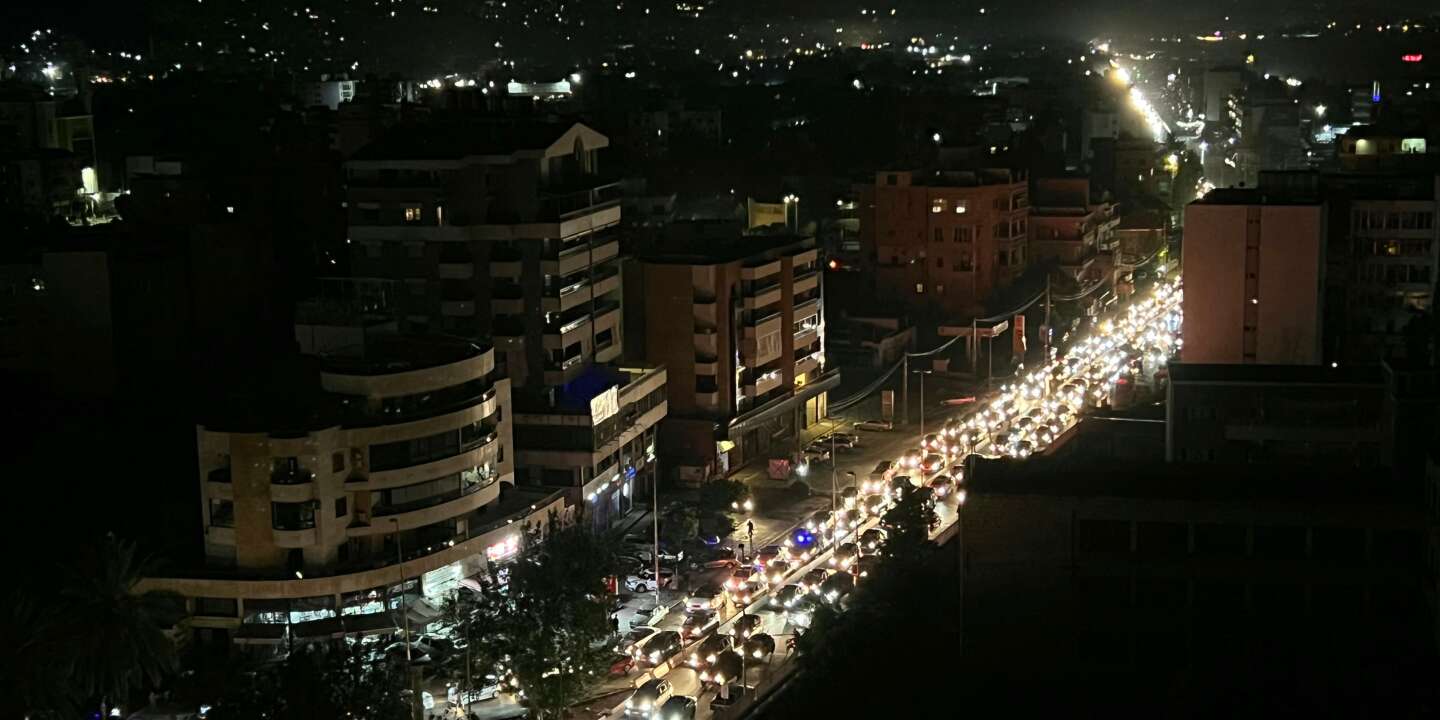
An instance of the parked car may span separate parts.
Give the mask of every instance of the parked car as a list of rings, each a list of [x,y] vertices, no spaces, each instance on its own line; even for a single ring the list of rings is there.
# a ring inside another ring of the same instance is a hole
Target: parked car
[[[881,420],[867,420],[865,421],[857,422],[853,425],[857,430],[868,431],[889,431],[893,429],[893,423]]]
[[[650,680],[640,687],[625,701],[624,710],[625,717],[639,717],[648,720],[656,709],[660,707],[673,696],[673,688],[668,680],[661,678]]]
[[[649,568],[641,568],[631,572],[625,579],[624,586],[628,591],[640,593],[650,592],[660,587],[669,586],[673,578],[673,571],[662,568],[658,585],[655,580],[654,571]]]
[[[691,564],[693,568],[715,569],[720,568],[736,568],[740,563],[733,548],[718,546],[706,548],[702,551],[695,554],[691,557]]]
[[[723,588],[713,583],[707,583],[691,591],[685,598],[685,606],[688,611],[716,610],[724,606],[725,598]]]
[[[829,443],[823,443],[816,441],[806,446],[804,452],[807,459],[812,462],[824,462],[831,459],[831,448]]]
[[[609,675],[617,677],[626,675],[634,668],[635,662],[633,655],[616,653],[610,658]]]

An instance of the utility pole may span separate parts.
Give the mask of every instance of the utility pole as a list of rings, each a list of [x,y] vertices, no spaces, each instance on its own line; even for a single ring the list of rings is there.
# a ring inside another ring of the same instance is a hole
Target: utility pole
[[[410,702],[412,718],[419,718],[421,714],[418,704],[419,696],[412,665],[412,646],[411,627],[409,612],[409,604],[405,599],[406,595],[405,586],[407,581],[405,569],[399,519],[392,516],[389,520],[395,525],[395,537],[397,553],[397,565],[400,575],[402,613],[405,641],[406,680],[411,692]]]
[[[657,610],[660,605],[660,566],[658,532],[658,487],[659,475],[656,471],[652,476],[652,520],[653,546],[652,556],[654,577],[655,606]]]
[[[923,440],[925,434],[924,423],[924,410],[925,406],[924,393],[924,377],[934,371],[930,370],[920,369],[912,372],[920,377],[920,393],[919,424],[919,432]]]
[[[908,425],[909,420],[908,411],[908,363],[909,353],[907,349],[902,356],[902,423]]]
[[[1044,331],[1043,343],[1042,348],[1043,355],[1042,362],[1048,362],[1050,358],[1051,314],[1052,305],[1051,300],[1051,277],[1047,271],[1046,279],[1044,317],[1042,326]]]
[[[837,512],[837,488],[836,477],[837,473],[836,450],[836,444],[835,433],[832,431],[830,435],[831,443],[831,453],[830,458],[832,469],[832,488],[831,497],[832,511],[831,516],[832,522],[836,522]],[[836,525],[838,529],[838,521]]]

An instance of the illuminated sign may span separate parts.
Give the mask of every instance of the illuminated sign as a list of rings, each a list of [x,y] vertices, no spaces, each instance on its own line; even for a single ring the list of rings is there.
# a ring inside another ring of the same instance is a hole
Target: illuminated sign
[[[1411,54],[1406,54],[1402,55],[1402,61],[1408,63],[1418,63],[1423,61],[1424,57],[1423,53],[1413,53]]]
[[[506,559],[516,554],[519,549],[519,538],[518,534],[507,538],[486,548],[485,552],[488,560],[495,562]]]
[[[613,386],[590,400],[592,423],[596,425],[617,414],[619,410],[618,397],[618,386]]]

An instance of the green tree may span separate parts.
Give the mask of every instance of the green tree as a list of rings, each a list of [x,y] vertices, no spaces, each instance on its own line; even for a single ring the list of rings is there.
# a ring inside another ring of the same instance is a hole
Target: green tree
[[[886,563],[906,563],[924,556],[930,547],[929,532],[936,519],[933,503],[926,494],[920,492],[918,488],[906,486],[894,506],[889,509],[881,519],[887,531],[887,538],[881,549]]]
[[[391,660],[374,661],[366,649],[356,643],[335,647],[311,646],[289,654],[283,662],[236,673],[208,717],[216,720],[299,720],[324,717],[382,720],[407,720],[410,716],[410,705],[403,668]]]
[[[727,479],[711,481],[701,486],[699,494],[699,506],[702,512],[730,512],[735,504],[743,504],[745,500],[750,499],[750,490],[745,484],[735,480]]]
[[[490,589],[453,602],[449,610],[469,651],[468,661],[472,679],[492,671],[502,660],[518,681],[524,704],[539,718],[562,718],[567,708],[583,698],[584,692],[600,675],[608,660],[610,600],[603,579],[616,572],[619,563],[612,541],[578,525],[562,528],[553,523],[545,542],[527,545],[511,569],[507,587]]]
[[[677,548],[694,540],[698,535],[700,526],[699,515],[695,508],[684,506],[676,506],[668,511],[662,518],[660,524],[660,540],[671,548]]]
[[[161,682],[176,667],[176,649],[167,631],[182,615],[183,602],[175,594],[154,592],[135,593],[137,583],[154,568],[152,561],[139,555],[133,543],[107,535],[97,543],[83,550],[74,564],[66,568],[53,609],[55,622],[49,624],[50,641],[58,645],[63,664],[53,670],[62,673],[72,694],[94,700],[106,717],[109,706],[129,700],[134,693]]]

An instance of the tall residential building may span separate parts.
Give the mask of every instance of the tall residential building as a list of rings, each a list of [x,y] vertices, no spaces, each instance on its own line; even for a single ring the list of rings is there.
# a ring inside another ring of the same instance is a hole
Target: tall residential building
[[[1116,227],[1120,220],[1111,202],[1091,203],[1090,198],[1090,183],[1086,177],[1070,178],[1048,178],[1035,180],[1029,224],[1030,261],[1035,262],[1053,260],[1058,263],[1060,273],[1081,288],[1104,278],[1109,268],[1109,262],[1096,263],[1102,253],[1111,251]]]
[[[873,184],[858,186],[861,245],[865,269],[874,283],[877,300],[912,312],[940,314],[944,319],[964,320],[979,312],[991,291],[1008,285],[1022,273],[1027,263],[1028,188],[1024,175],[1006,168],[971,171],[886,171],[877,173]]]
[[[1186,207],[1183,264],[1186,279],[1181,356],[1189,363],[1245,363],[1308,365],[1322,362],[1321,330],[1326,246],[1326,206],[1320,201],[1268,196],[1253,190],[1217,190]]]
[[[522,528],[544,526],[550,513],[564,511],[564,493],[515,489],[510,383],[497,368],[494,348],[451,337],[394,335],[394,322],[374,315],[307,318],[295,331],[306,361],[286,372],[271,373],[269,393],[245,392],[241,403],[214,413],[196,429],[206,569],[193,575],[145,580],[145,588],[173,590],[186,597],[192,625],[208,638],[269,643],[395,631],[398,614],[389,611],[403,606],[424,614],[423,597],[433,607],[464,578],[495,575],[518,550]]]
[[[786,235],[756,235],[715,241],[671,241],[641,258],[631,296],[643,310],[644,357],[667,368],[672,412],[661,438],[661,453],[685,482],[696,482],[720,475],[770,450],[778,437],[792,444],[799,430],[827,416],[827,392],[839,384],[839,371],[826,371],[823,285],[815,239]]]
[[[600,151],[609,146],[608,138],[581,124],[471,120],[434,122],[421,127],[399,126],[355,154],[346,164],[349,181],[350,239],[354,245],[352,272],[358,280],[387,279],[403,283],[400,302],[406,326],[493,340],[497,362],[515,384],[519,483],[566,489],[574,503],[587,502],[591,521],[602,524],[629,507],[635,487],[648,488],[654,472],[653,449],[656,422],[665,414],[664,369],[619,362],[623,356],[622,287],[619,264],[620,185],[600,175]],[[556,432],[586,427],[587,433]]]

